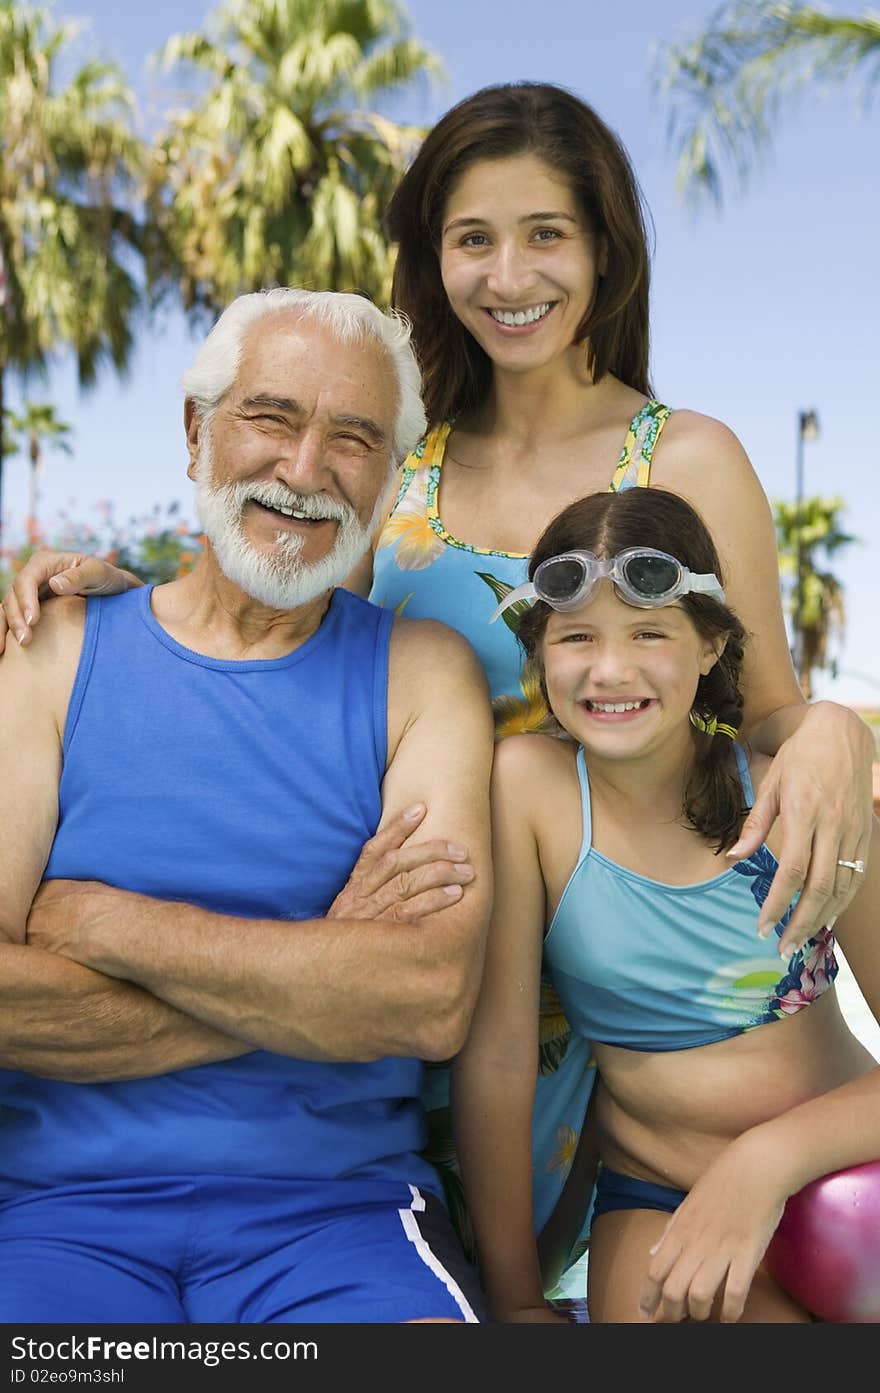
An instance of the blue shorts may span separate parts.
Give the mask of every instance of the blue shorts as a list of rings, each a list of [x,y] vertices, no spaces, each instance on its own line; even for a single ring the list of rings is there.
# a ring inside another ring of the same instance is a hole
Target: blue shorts
[[[433,1317],[478,1322],[484,1313],[476,1274],[464,1256],[442,1201],[413,1187],[380,1180],[351,1179],[301,1182],[243,1177],[178,1176],[86,1184],[38,1191],[0,1202],[0,1323],[156,1323],[397,1322]]]
[[[599,1171],[594,1199],[591,1226],[602,1213],[618,1210],[652,1209],[673,1214],[686,1197],[686,1192],[674,1188],[662,1186],[620,1173],[603,1166]]]

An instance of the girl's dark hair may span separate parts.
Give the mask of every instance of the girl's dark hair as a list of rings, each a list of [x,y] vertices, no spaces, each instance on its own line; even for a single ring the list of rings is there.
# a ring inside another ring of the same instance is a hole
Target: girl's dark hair
[[[423,396],[430,426],[462,412],[479,407],[486,399],[491,383],[491,361],[451,311],[441,280],[439,254],[442,216],[452,187],[469,166],[481,160],[533,154],[567,178],[596,239],[604,240],[608,259],[592,303],[577,331],[578,341],[589,338],[588,365],[596,381],[609,371],[635,390],[652,396],[648,379],[649,335],[649,256],[641,195],[629,159],[619,140],[590,107],[564,88],[546,84],[521,82],[486,87],[449,110],[432,129],[393,195],[386,217],[387,230],[398,248],[391,303],[410,318],[423,372]]]
[[[696,574],[714,573],[723,585],[720,562],[710,534],[696,510],[679,495],[655,487],[593,494],[568,506],[544,530],[529,560],[530,579],[541,561],[571,550],[587,550],[602,558],[611,559],[629,546],[649,546],[669,553]],[[695,756],[682,808],[692,828],[723,851],[736,842],[746,809],[732,739],[720,732],[712,736],[694,727]],[[746,632],[738,618],[726,605],[707,595],[690,593],[677,601],[702,637],[711,641],[726,638],[724,651],[707,676],[700,676],[692,710],[694,718],[723,722],[738,730],[742,722],[744,702],[740,687]],[[543,671],[541,645],[551,610],[544,602],[536,602],[520,621],[517,634],[528,658]]]

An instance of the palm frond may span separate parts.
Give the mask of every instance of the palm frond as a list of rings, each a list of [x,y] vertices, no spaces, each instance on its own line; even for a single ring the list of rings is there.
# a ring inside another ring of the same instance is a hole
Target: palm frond
[[[440,81],[446,78],[446,69],[440,58],[419,41],[413,38],[406,38],[368,54],[359,65],[352,79],[352,91],[357,98],[362,99],[405,86],[417,81]]]
[[[170,37],[152,60],[159,69],[170,70],[184,63],[188,63],[213,74],[220,79],[228,77],[234,65],[231,56],[207,36],[197,32],[188,32]]]
[[[150,176],[150,207],[156,222],[153,294],[161,293],[161,282],[179,282],[185,305],[221,307],[231,294],[278,281],[364,291],[384,303],[390,290],[391,255],[380,224],[385,204],[416,139],[414,131],[366,109],[366,98],[380,88],[403,84],[439,67],[438,60],[407,33],[404,11],[394,0],[229,0],[217,14],[211,36],[182,35],[165,46],[165,61],[206,66],[218,78],[187,110],[173,115],[155,146]]]
[[[727,172],[739,188],[746,188],[753,169],[769,146],[772,130],[784,107],[790,107],[810,83],[846,83],[856,74],[869,89],[880,75],[880,16],[870,12],[858,17],[832,15],[809,5],[736,0],[715,11],[706,30],[690,41],[661,47],[655,62],[655,79],[669,107],[667,133],[678,157],[677,182],[680,192],[695,202],[707,196],[720,204]]]
[[[773,503],[781,573],[790,579],[788,606],[798,659],[799,677],[805,694],[810,695],[812,671],[832,666],[831,640],[842,638],[845,629],[846,613],[844,586],[839,578],[819,564],[820,556],[831,557],[860,539],[842,529],[840,517],[845,505],[841,497],[812,496],[799,501],[777,500]]]
[[[73,69],[63,84],[57,79],[60,65],[70,66],[79,25],[53,23],[49,10],[5,3],[0,5],[0,228],[5,279],[4,304],[0,319],[0,371],[8,367],[23,376],[66,346],[75,352],[81,379],[90,381],[103,358],[123,369],[132,343],[132,317],[140,301],[131,269],[140,247],[141,232],[134,205],[137,182],[145,165],[145,149],[132,129],[133,99],[118,68],[104,61],[89,61]]]

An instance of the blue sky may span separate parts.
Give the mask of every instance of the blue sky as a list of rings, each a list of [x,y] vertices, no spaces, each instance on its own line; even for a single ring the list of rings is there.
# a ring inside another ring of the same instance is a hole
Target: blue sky
[[[880,555],[880,488],[877,483],[878,280],[876,231],[880,220],[880,108],[867,109],[850,90],[812,91],[779,129],[772,154],[745,196],[731,189],[720,215],[709,206],[696,215],[678,200],[674,187],[674,157],[665,139],[666,112],[650,79],[654,46],[698,31],[715,8],[714,0],[616,0],[559,0],[551,7],[528,0],[409,0],[413,30],[444,58],[449,80],[439,88],[416,92],[395,112],[402,118],[426,125],[456,100],[488,82],[524,78],[559,82],[585,97],[620,134],[634,161],[655,225],[652,376],[662,400],[717,416],[739,434],[770,497],[794,495],[797,411],[816,408],[821,437],[805,446],[806,492],[840,493],[847,502],[846,528],[863,539],[836,563],[845,584],[849,622],[838,681],[821,679],[818,694],[864,705],[880,705],[880,665],[875,584]],[[71,365],[60,359],[48,382],[31,384],[31,399],[52,401],[74,429],[73,455],[47,457],[40,514],[49,525],[62,509],[95,523],[98,500],[111,500],[121,520],[175,499],[191,519],[178,380],[196,345],[180,314],[168,311],[159,323],[144,326],[128,381],[107,374],[89,394],[80,395]],[[152,0],[148,6],[121,5],[117,0],[61,0],[54,13],[88,21],[87,49],[119,60],[139,96],[144,121],[157,111],[146,60],[172,32],[201,27],[213,7],[194,0]],[[21,533],[26,509],[26,466],[19,456],[5,465],[4,506],[8,540]]]

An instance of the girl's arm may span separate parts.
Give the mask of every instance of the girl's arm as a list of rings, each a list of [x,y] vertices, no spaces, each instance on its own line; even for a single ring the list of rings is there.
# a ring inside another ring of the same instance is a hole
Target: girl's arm
[[[755,1272],[780,1219],[786,1199],[820,1176],[880,1158],[880,1067],[876,1068],[748,1130],[727,1146],[697,1182],[670,1221],[661,1241],[655,1248],[642,1286],[641,1305],[645,1318],[663,1321],[707,1318],[716,1295],[724,1288],[722,1320],[739,1320]],[[880,903],[880,823],[873,818],[873,868],[865,873],[863,889],[836,927],[837,937],[875,1019],[880,1019],[880,951],[876,929],[877,908]]]
[[[582,1232],[587,1219],[600,1159],[597,1128],[595,1122],[595,1104],[599,1082],[597,1077],[591,1090],[589,1102],[572,1164],[558,1200],[537,1239],[538,1252],[544,1290],[551,1291],[556,1288],[564,1275],[575,1243]]]
[[[838,859],[867,859],[872,815],[871,780],[873,741],[867,728],[851,710],[830,702],[806,704],[791,663],[782,611],[776,536],[770,507],[757,476],[736,436],[719,422],[693,412],[677,411],[670,417],[657,448],[654,482],[682,494],[697,508],[709,528],[721,556],[728,601],[750,634],[743,688],[745,697],[744,733],[758,750],[776,758],[732,855],[742,858],[758,848],[778,815],[783,836],[779,865],[762,911],[761,926],[776,924],[798,890],[801,897],[788,925],[782,947],[792,951],[843,912],[859,888],[857,877],[838,873]]]
[[[528,818],[529,798],[516,738],[497,747],[492,781],[495,893],[482,986],[467,1042],[454,1063],[452,1082],[453,1123],[466,1197],[476,1236],[482,1278],[494,1320],[556,1319],[544,1302],[533,1227],[531,1188],[531,1121],[538,1052],[539,981],[545,905],[544,890],[536,843]]]

